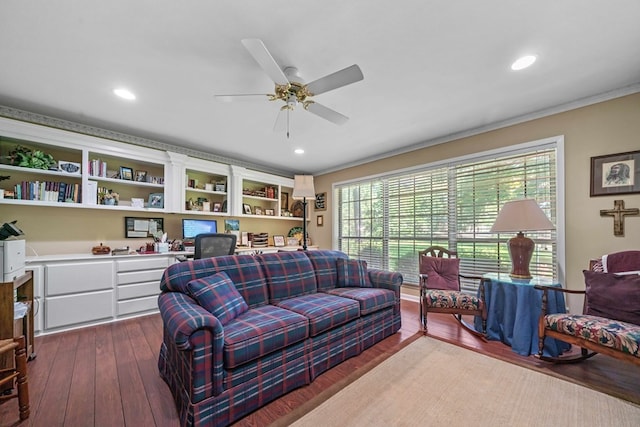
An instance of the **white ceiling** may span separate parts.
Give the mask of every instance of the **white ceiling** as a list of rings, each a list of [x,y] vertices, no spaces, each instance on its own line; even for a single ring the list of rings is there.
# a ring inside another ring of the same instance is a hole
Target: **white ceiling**
[[[404,1],[338,0],[214,0],[84,0],[7,0],[0,2],[0,105],[56,117],[240,160],[289,173],[320,173],[401,151],[443,141],[448,138],[596,99],[640,91],[640,0],[601,1],[597,0],[484,0],[408,0]],[[315,97],[316,101],[351,118],[344,126],[335,125],[299,108],[292,114],[291,139],[272,130],[280,105],[266,100],[224,103],[214,100],[214,93],[273,93],[273,84],[240,42],[245,38],[261,38],[280,66],[296,66],[307,83],[355,63],[363,70],[364,80]],[[531,68],[515,73],[509,67],[513,60],[525,53],[538,54],[538,61]],[[112,89],[123,85],[138,95],[133,103],[114,97]],[[298,146],[306,151],[302,156],[292,153]]]

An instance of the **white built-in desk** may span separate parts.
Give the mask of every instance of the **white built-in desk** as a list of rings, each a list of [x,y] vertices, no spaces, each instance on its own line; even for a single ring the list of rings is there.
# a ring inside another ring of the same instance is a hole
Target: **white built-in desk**
[[[268,253],[272,253],[282,251],[295,251],[302,250],[302,246],[290,246],[278,247],[274,246],[260,247],[253,247],[237,246],[235,250],[235,254],[245,254]],[[320,248],[316,245],[310,245],[306,247],[309,250],[317,250]]]

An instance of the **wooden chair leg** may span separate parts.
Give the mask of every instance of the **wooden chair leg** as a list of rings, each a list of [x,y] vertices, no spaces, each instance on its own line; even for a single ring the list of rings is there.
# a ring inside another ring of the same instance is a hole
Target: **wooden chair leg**
[[[28,418],[30,414],[28,385],[26,341],[24,336],[21,336],[15,339],[19,345],[15,352],[15,363],[18,374],[17,379],[17,389],[19,409],[20,416],[20,420],[24,420]]]

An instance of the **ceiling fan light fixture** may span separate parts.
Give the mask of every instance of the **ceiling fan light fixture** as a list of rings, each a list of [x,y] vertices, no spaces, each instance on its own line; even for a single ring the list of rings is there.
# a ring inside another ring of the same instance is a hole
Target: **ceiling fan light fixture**
[[[128,100],[135,100],[136,98],[135,94],[127,89],[125,88],[117,88],[113,90],[114,94],[121,98]]]
[[[515,61],[512,63],[511,68],[513,71],[517,71],[522,70],[529,67],[530,66],[536,61],[537,57],[534,55],[526,55],[519,58]]]

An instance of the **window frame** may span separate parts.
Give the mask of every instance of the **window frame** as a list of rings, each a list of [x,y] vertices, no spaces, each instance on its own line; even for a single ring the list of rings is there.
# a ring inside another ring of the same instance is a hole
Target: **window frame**
[[[555,270],[556,275],[555,279],[564,284],[565,276],[565,210],[564,203],[565,195],[564,190],[565,186],[564,155],[564,135],[560,135],[551,137],[512,145],[442,160],[377,174],[332,183],[332,193],[336,201],[333,205],[332,238],[332,248],[339,250],[340,214],[339,189],[346,185],[351,185],[378,180],[385,180],[400,176],[428,171],[444,167],[453,168],[462,164],[467,164],[505,157],[523,155],[541,150],[556,149],[555,167],[556,175],[555,202],[555,211],[556,215],[555,222],[556,263]],[[384,224],[388,228],[388,194],[385,194]],[[388,230],[384,230],[383,245],[388,245]],[[382,262],[380,266],[373,266],[388,269],[388,259]],[[405,283],[409,285],[418,285],[414,283]],[[388,247],[384,253],[388,254]]]

